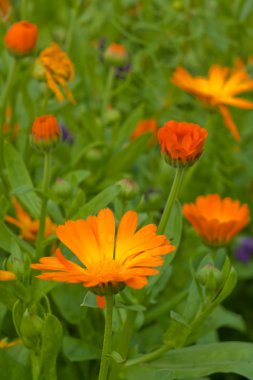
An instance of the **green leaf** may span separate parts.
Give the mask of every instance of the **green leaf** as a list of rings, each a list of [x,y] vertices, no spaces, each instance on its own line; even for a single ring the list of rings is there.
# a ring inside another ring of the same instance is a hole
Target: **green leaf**
[[[11,282],[7,283],[0,283],[0,302],[6,306],[10,311],[17,300],[17,298],[14,294],[13,288]]]
[[[29,252],[27,253],[32,254],[34,253],[34,249],[33,248],[30,244],[25,241],[21,239],[16,235],[2,222],[0,222],[0,247],[4,250],[9,253],[11,253],[11,247],[13,239],[14,239],[16,243],[21,247],[24,252]]]
[[[5,141],[4,148],[4,155],[5,159],[6,167],[8,174],[9,182],[11,186],[12,194],[19,198],[29,212],[34,218],[38,219],[40,212],[40,206],[41,202],[34,190],[33,184],[27,169],[19,152],[9,143]]]
[[[22,380],[20,379],[30,380],[32,379],[31,372],[29,365],[29,352],[22,344],[6,349],[0,349],[0,360],[1,376],[1,380]]]
[[[43,325],[40,357],[41,365],[41,371],[40,375],[39,380],[57,380],[56,367],[56,362],[59,350],[60,350],[62,339],[62,328],[61,324],[58,319],[54,315],[48,314]]]
[[[120,189],[119,185],[114,184],[105,189],[98,194],[82,207],[80,207],[78,211],[75,215],[75,218],[85,218],[92,214],[96,214],[99,210],[105,207],[116,198],[119,193]]]
[[[63,352],[68,359],[72,362],[88,361],[89,360],[99,359],[101,355],[101,350],[95,346],[91,344],[78,339],[67,336],[63,338]]]
[[[92,308],[98,308],[98,305],[96,299],[96,295],[93,293],[89,291],[88,290],[85,296],[81,305],[82,306],[84,306]]]
[[[129,141],[129,138],[131,134],[135,128],[138,121],[142,118],[143,112],[143,105],[141,105],[136,108],[129,116],[124,123],[121,128],[118,128],[118,132],[114,142],[115,146],[119,146],[122,142]]]
[[[144,368],[151,370],[155,376],[160,375],[160,370],[168,371],[169,374],[173,373],[173,379],[179,380],[181,379],[198,378],[202,376],[206,376],[217,373],[235,373],[245,377],[250,380],[253,380],[253,363],[252,359],[253,355],[253,344],[249,343],[233,342],[226,342],[222,343],[217,343],[200,345],[174,350],[166,354],[159,359],[151,362],[149,364],[145,364]],[[138,368],[130,368],[127,372],[127,379],[132,380],[136,379],[136,372],[138,372]]]
[[[184,343],[186,339],[189,334],[191,329],[189,325],[187,323],[179,314],[172,311],[170,315],[170,322],[169,327],[165,334],[164,335],[164,341],[172,348],[181,347]]]

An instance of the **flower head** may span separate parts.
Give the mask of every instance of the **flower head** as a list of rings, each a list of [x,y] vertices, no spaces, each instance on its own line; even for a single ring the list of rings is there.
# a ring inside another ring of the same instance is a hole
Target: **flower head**
[[[154,144],[156,142],[157,138],[157,131],[158,127],[157,126],[157,122],[155,119],[151,118],[152,119],[145,119],[138,122],[136,127],[132,134],[131,133],[130,139],[133,140],[146,133],[151,133],[150,144]]]
[[[20,229],[20,237],[26,240],[34,241],[36,240],[39,228],[39,220],[33,220],[29,214],[23,209],[16,199],[13,199],[13,204],[16,211],[17,218],[9,215],[5,215],[5,221],[12,224],[16,226]],[[45,233],[45,238],[55,234],[55,229],[56,227],[49,217],[46,218]]]
[[[74,76],[74,66],[69,57],[64,51],[62,51],[58,44],[54,43],[47,48],[42,51],[36,61],[34,73],[34,76],[38,79],[46,80],[49,89],[53,91],[57,98],[59,102],[63,101],[64,97],[59,87],[62,86],[68,99],[74,104],[76,104],[76,102],[72,95],[71,91],[68,89],[67,82],[73,80]]]
[[[114,65],[118,66],[122,66],[126,61],[128,56],[125,48],[124,45],[119,44],[115,43],[111,43],[107,48],[105,51],[104,56],[105,61]]]
[[[37,117],[34,122],[32,127],[31,134],[31,140],[33,145],[43,151],[47,151],[52,149],[56,146],[59,141],[61,137],[61,130],[56,119],[53,115],[42,115],[44,116]]]
[[[37,41],[38,30],[36,25],[31,23],[27,21],[22,21],[15,23],[11,26],[7,32],[4,37],[4,41],[5,45],[11,53],[16,55],[21,56],[31,53],[35,46]]]
[[[154,224],[150,224],[142,228],[136,232],[138,217],[136,212],[132,211],[126,212],[120,221],[118,229],[117,236],[115,236],[115,221],[114,216],[111,210],[107,208],[100,211],[98,216],[90,216],[86,220],[68,221],[63,225],[58,227],[56,232],[58,237],[73,253],[79,260],[82,266],[66,259],[58,248],[55,257],[45,257],[41,259],[39,264],[32,264],[31,267],[35,269],[49,271],[38,276],[40,278],[46,280],[51,280],[70,283],[81,283],[86,287],[92,288],[95,293],[99,295],[104,295],[108,285],[113,287],[115,293],[127,285],[135,289],[144,287],[147,283],[147,275],[154,275],[160,271],[152,267],[160,266],[163,262],[161,255],[174,251],[175,247],[171,245],[164,235],[156,235],[157,228]]]
[[[158,130],[158,140],[161,146],[162,152],[165,156],[165,157],[172,166],[178,167],[191,166],[201,155],[203,151],[204,143],[207,136],[207,131],[203,128],[196,124],[184,122],[168,121],[163,127]]]
[[[241,205],[239,201],[227,197],[223,199],[217,194],[213,194],[211,195],[201,196],[197,197],[195,203],[189,204],[185,204],[183,207],[183,213],[187,220],[192,224],[194,228],[207,243],[213,245],[222,245],[226,244],[249,223],[249,208],[247,204]]]
[[[9,281],[16,280],[16,274],[10,271],[0,270],[0,281]]]
[[[236,140],[240,140],[240,136],[237,128],[226,106],[232,106],[244,109],[253,109],[253,102],[235,96],[239,94],[253,89],[253,80],[251,80],[246,72],[242,63],[238,60],[234,70],[230,70],[229,68],[217,65],[213,65],[210,69],[207,78],[198,76],[194,77],[181,67],[177,68],[172,78],[172,82],[177,86],[189,93],[194,95],[204,103],[214,107],[220,112],[223,118],[225,126],[230,130]]]

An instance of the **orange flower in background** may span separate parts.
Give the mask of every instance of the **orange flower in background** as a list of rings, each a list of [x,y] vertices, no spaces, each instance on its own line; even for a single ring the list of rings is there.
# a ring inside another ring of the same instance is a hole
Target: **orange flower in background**
[[[5,35],[4,40],[5,45],[11,53],[18,55],[25,55],[31,53],[35,47],[37,40],[38,33],[37,26],[27,21],[19,21],[21,22],[14,23],[9,29]]]
[[[138,217],[136,212],[132,211],[126,212],[120,221],[118,228],[117,236],[115,236],[115,221],[114,216],[111,210],[107,208],[100,211],[98,216],[90,216],[86,220],[68,221],[63,225],[58,227],[56,231],[58,237],[73,253],[81,261],[82,266],[68,260],[64,257],[58,248],[56,252],[56,257],[47,257],[41,258],[39,264],[32,264],[31,267],[38,270],[49,271],[36,277],[46,280],[51,280],[70,283],[81,283],[86,287],[90,287],[97,294],[101,296],[105,294],[107,285],[112,285],[115,294],[119,291],[126,285],[136,289],[144,287],[147,283],[147,276],[154,275],[160,272],[152,267],[160,266],[163,262],[162,255],[172,252],[175,249],[166,238],[166,236],[156,234],[157,228],[154,224],[150,224],[142,228],[136,232]],[[101,299],[97,299],[102,308]]]
[[[0,0],[0,21],[6,22],[8,20],[11,9],[10,1],[8,0]]]
[[[107,48],[105,51],[104,56],[106,62],[114,64],[118,66],[124,64],[126,61],[128,56],[125,48],[124,45],[119,44],[115,43],[111,43]]]
[[[187,204],[183,205],[183,213],[187,220],[192,224],[194,228],[207,243],[216,245],[222,245],[227,243],[249,223],[249,208],[247,204],[241,205],[239,201],[227,197],[223,199],[217,194],[210,195],[202,196],[197,197],[195,203]]]
[[[4,217],[5,221],[12,224],[16,226],[20,229],[20,236],[26,240],[34,241],[36,240],[39,228],[39,220],[33,220],[30,216],[21,206],[16,199],[13,199],[13,204],[16,211],[17,218],[7,215]],[[56,227],[49,217],[47,217],[45,227],[45,238],[55,234]]]
[[[74,66],[69,57],[64,51],[62,51],[58,44],[52,42],[51,46],[50,46],[42,51],[37,59],[34,72],[34,76],[38,79],[42,79],[46,80],[49,89],[53,91],[57,98],[59,102],[64,101],[64,96],[60,89],[61,85],[67,97],[74,105],[76,102],[72,95],[71,91],[68,88],[67,82],[68,82],[74,79]]]
[[[15,346],[19,344],[23,344],[22,343],[20,339],[17,339],[11,342],[7,342],[9,341],[6,339],[0,339],[0,349],[3,349]]]
[[[150,144],[154,144],[156,142],[157,138],[157,128],[158,130],[157,122],[155,119],[151,118],[152,119],[145,119],[138,122],[136,127],[133,133],[131,134],[130,139],[133,140],[146,133],[150,133],[152,135],[150,140]]]
[[[32,126],[31,134],[32,142],[34,146],[42,149],[43,150],[49,150],[55,147],[59,141],[61,137],[61,130],[58,123],[57,119],[52,115],[42,115],[44,116],[37,117],[34,122]]]
[[[207,78],[198,76],[194,77],[190,74],[182,67],[177,68],[172,78],[172,82],[177,86],[189,93],[194,95],[207,105],[215,107],[222,115],[225,126],[229,129],[236,140],[240,141],[240,135],[227,107],[229,105],[244,109],[253,109],[253,102],[235,96],[239,94],[253,89],[253,80],[250,79],[243,66],[242,62],[238,60],[234,69],[232,70],[226,67],[222,67],[218,65],[213,65],[210,69]]]
[[[12,272],[3,270],[0,270],[0,281],[11,281],[16,279],[16,274]]]
[[[168,163],[175,167],[180,167],[189,166],[193,164],[201,155],[203,151],[204,143],[207,136],[207,131],[203,128],[196,124],[192,123],[172,121],[168,121],[163,127],[158,130],[158,140],[161,147],[162,152],[165,156],[168,161]]]
[[[11,136],[14,140],[17,138],[19,131],[20,127],[19,124],[15,124],[13,127],[13,132],[11,126],[11,121],[12,111],[11,107],[8,107],[6,111],[5,117],[5,121],[2,128],[4,133],[4,134],[8,135],[11,131],[12,132],[12,136]]]

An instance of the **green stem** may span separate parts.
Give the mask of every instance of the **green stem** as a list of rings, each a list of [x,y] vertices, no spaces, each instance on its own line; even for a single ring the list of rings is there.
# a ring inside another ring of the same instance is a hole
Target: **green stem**
[[[170,214],[171,210],[178,193],[182,179],[183,173],[183,168],[177,168],[176,171],[174,179],[167,202],[162,215],[158,228],[158,234],[162,234],[166,231],[165,230]]]
[[[50,152],[46,152],[45,154],[44,161],[44,172],[42,188],[43,197],[41,206],[40,221],[39,229],[37,237],[36,246],[36,259],[40,258],[42,251],[42,244],[44,239],[47,210],[47,195],[49,187],[50,175],[50,166],[51,156]]]
[[[138,312],[134,311],[128,310],[125,322],[122,330],[120,333],[118,346],[116,347],[116,351],[120,354],[123,359],[127,358],[129,348],[135,324],[136,317]],[[119,366],[116,364],[114,364],[110,375],[110,380],[118,380],[118,374]]]
[[[171,347],[171,341],[170,344],[164,344],[163,346],[156,350],[150,353],[134,359],[128,361],[125,365],[127,367],[133,366],[146,362],[152,361],[158,358],[163,354],[168,351]]]
[[[105,115],[107,107],[110,101],[111,95],[111,89],[112,91],[114,77],[115,69],[113,66],[111,66],[108,73],[104,94],[102,102],[101,116],[102,124],[103,126],[105,119]]]
[[[77,10],[75,7],[74,9],[72,8],[70,12],[70,20],[67,34],[66,39],[66,52],[69,52],[70,50],[72,40],[73,36],[74,29],[76,22]]]
[[[112,324],[113,306],[114,298],[110,291],[110,293],[106,296],[106,308],[105,327],[103,345],[102,353],[101,362],[98,380],[106,380],[107,378],[108,371],[109,367],[109,362],[110,360],[109,355],[111,352],[111,348],[112,328]]]
[[[40,372],[40,366],[39,357],[36,352],[32,351],[31,354],[32,370],[32,380],[39,380]]]

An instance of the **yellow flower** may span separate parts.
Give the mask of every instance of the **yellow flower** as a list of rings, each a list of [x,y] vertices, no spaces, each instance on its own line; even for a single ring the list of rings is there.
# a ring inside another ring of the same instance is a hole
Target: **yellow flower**
[[[0,271],[0,281],[11,281],[16,279],[16,277],[15,273],[9,271],[1,270]]]
[[[218,65],[211,66],[207,78],[198,76],[194,77],[187,72],[183,67],[178,67],[174,73],[171,81],[177,86],[189,93],[194,95],[204,103],[214,107],[221,113],[225,125],[231,132],[236,140],[240,140],[240,135],[227,107],[225,106],[229,105],[244,109],[253,109],[253,102],[235,96],[239,94],[253,89],[253,80],[251,80],[245,70],[242,62],[238,60],[233,71],[226,67],[222,67]]]
[[[39,79],[45,79],[49,88],[53,91],[57,98],[60,102],[64,100],[64,97],[59,87],[62,86],[67,97],[74,105],[76,102],[72,95],[71,91],[68,88],[67,82],[73,80],[74,76],[74,66],[67,54],[63,51],[61,49],[58,44],[52,42],[51,46],[50,46],[42,51],[36,61],[34,76]]]

